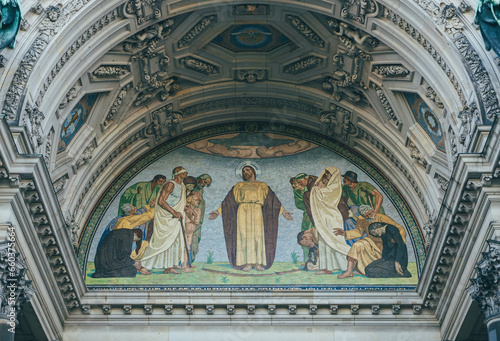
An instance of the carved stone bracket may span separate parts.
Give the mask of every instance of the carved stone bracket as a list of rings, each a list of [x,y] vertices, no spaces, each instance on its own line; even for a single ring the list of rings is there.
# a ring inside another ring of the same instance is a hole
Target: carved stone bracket
[[[125,6],[125,12],[131,15],[135,15],[137,19],[137,23],[140,25],[150,20],[156,19],[160,19],[162,17],[161,4],[164,0],[129,0]]]
[[[351,121],[352,113],[348,110],[334,104],[331,104],[330,109],[333,111],[324,112],[320,113],[319,121],[320,121],[326,129],[326,134],[330,136],[334,136],[340,139],[345,141],[351,135],[357,135],[358,131],[357,129]]]
[[[445,193],[447,189],[449,184],[449,180],[444,177],[438,173],[437,172],[434,174],[434,178],[439,186],[440,191],[444,194]]]
[[[321,39],[319,35],[308,25],[301,19],[299,17],[291,15],[287,15],[286,19],[287,23],[291,26],[313,45],[313,46],[317,46],[321,48],[325,48],[325,43],[323,39]]]
[[[246,4],[242,5],[235,5],[233,9],[234,16],[235,15],[269,15],[270,13],[270,9],[268,5],[262,4]]]
[[[45,118],[45,115],[41,112],[37,106],[32,106],[28,104],[25,109],[26,113],[25,119],[23,123],[27,125],[29,133],[30,140],[33,147],[35,151],[39,152],[40,147],[43,142],[43,137],[44,139],[42,128],[41,129],[42,122]]]
[[[57,193],[55,194],[59,194],[64,188],[64,187],[69,179],[69,175],[67,173],[57,179],[53,182],[54,190]]]
[[[96,144],[95,140],[92,140],[78,158],[74,166],[74,170],[78,170],[79,169],[93,157],[93,152],[96,148]]]
[[[409,140],[408,139],[407,148],[409,149],[411,158],[417,161],[417,163],[421,165],[425,168],[426,168],[428,163],[424,156],[419,150],[415,143],[413,141]]]
[[[20,254],[16,251],[14,239],[9,238],[7,241],[0,241],[0,318],[9,320],[12,317],[16,318],[22,310],[24,304],[29,300],[35,291],[31,284],[31,281],[26,279],[26,267],[20,258]],[[15,234],[12,224],[8,229],[9,233]]]
[[[431,217],[423,226],[424,238],[426,247],[429,248],[432,242],[436,228],[436,222],[437,222],[436,218]]]
[[[177,46],[180,48],[186,47],[207,29],[211,27],[216,24],[217,20],[217,15],[210,15],[204,17],[195,25],[178,41]]]
[[[500,284],[498,280],[500,277],[500,241],[492,240],[488,240],[488,250],[482,253],[482,258],[477,264],[476,269],[476,277],[471,280],[471,285],[467,289],[472,299],[476,301],[485,315],[486,320],[500,316]]]
[[[267,74],[266,70],[262,69],[247,69],[243,70],[237,70],[236,75],[236,79],[240,80],[241,81],[246,81],[246,82],[251,84],[256,82],[257,81],[261,81],[266,79]]]
[[[176,92],[179,88],[178,84],[175,83],[175,78],[171,77],[163,77],[158,73],[154,73],[156,74],[146,76],[146,82],[140,82],[135,89],[138,93],[138,94],[134,102],[134,106],[138,106],[151,101],[155,99],[159,99],[161,101],[165,101],[170,98],[170,95]]]
[[[151,113],[151,123],[146,129],[146,135],[154,135],[156,142],[178,135],[182,130],[182,123],[183,117],[180,112],[174,112],[171,103],[157,110],[156,110]]]
[[[377,10],[377,6],[374,0],[340,0],[342,5],[341,10],[341,16],[345,18],[349,18],[354,20],[360,23],[364,23],[367,15],[375,13]]]
[[[458,114],[458,118],[459,118],[461,122],[461,126],[459,139],[459,143],[463,145],[467,148],[475,128],[477,125],[481,124],[481,120],[479,111],[475,102],[473,102],[468,106],[467,106]]]

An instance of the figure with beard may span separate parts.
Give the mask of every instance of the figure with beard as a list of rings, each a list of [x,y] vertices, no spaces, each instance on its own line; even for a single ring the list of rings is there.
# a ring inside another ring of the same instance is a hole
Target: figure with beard
[[[231,266],[237,270],[249,271],[253,268],[260,271],[270,268],[274,261],[278,228],[278,219],[281,214],[288,220],[293,220],[290,213],[285,210],[276,196],[266,183],[256,180],[256,172],[254,168],[248,165],[242,168],[242,177],[244,181],[238,183],[231,189],[218,210],[210,213],[209,220],[222,216],[227,253]]]
[[[187,193],[187,197],[194,193],[199,193],[201,200],[197,207],[201,210],[201,214],[199,222],[195,227],[192,238],[191,248],[190,255],[192,264],[194,262],[199,249],[199,245],[201,241],[201,231],[203,223],[205,212],[206,205],[205,201],[203,197],[204,189],[210,187],[212,183],[212,179],[210,175],[206,174],[203,174],[197,177],[188,176],[184,181],[186,188]]]
[[[347,255],[347,270],[337,276],[340,279],[352,277],[356,268],[360,274],[365,275],[365,268],[371,263],[382,257],[383,243],[381,238],[369,234],[368,229],[370,224],[376,222],[380,222],[394,226],[398,229],[403,241],[405,241],[406,235],[404,228],[389,217],[380,213],[376,213],[369,205],[363,205],[359,207],[360,216],[358,218],[355,229],[348,231],[337,228],[333,229],[335,234],[344,236],[346,240],[358,238],[362,236],[366,233],[367,237],[357,241],[353,244]]]

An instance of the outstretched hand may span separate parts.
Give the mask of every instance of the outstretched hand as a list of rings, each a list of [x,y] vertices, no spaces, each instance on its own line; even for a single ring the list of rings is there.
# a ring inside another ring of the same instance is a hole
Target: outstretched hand
[[[395,268],[397,273],[402,276],[404,275],[404,273],[401,266],[399,262],[395,262]]]
[[[346,236],[346,231],[342,230],[344,229],[338,228],[334,228],[333,231],[335,235],[339,235]]]
[[[284,211],[283,214],[283,215],[285,218],[286,219],[291,221],[293,220],[292,213],[288,211]]]
[[[219,215],[218,211],[213,211],[209,213],[209,220],[213,220],[217,218]]]

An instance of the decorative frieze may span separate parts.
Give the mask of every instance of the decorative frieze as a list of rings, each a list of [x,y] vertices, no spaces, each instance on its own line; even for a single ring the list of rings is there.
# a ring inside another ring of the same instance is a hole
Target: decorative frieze
[[[185,57],[180,59],[180,64],[189,69],[208,75],[218,74],[220,73],[219,68],[218,66],[209,63],[196,58],[190,57]]]
[[[236,5],[233,7],[233,11],[234,15],[270,15],[270,10],[268,5],[262,4],[246,4],[244,5]]]
[[[482,259],[476,264],[476,274],[475,278],[471,279],[471,285],[467,289],[472,299],[476,301],[485,315],[486,320],[500,316],[500,303],[498,299],[500,296],[500,284],[498,280],[500,277],[500,241],[494,240],[487,240],[488,246],[487,251],[482,253]]]
[[[397,122],[398,120],[390,103],[385,94],[383,88],[374,83],[371,83],[372,87],[377,95],[389,119]]]
[[[425,96],[433,101],[438,108],[443,108],[444,106],[440,98],[437,94],[436,92],[425,79],[422,79],[422,85],[425,91]]]
[[[231,97],[216,100],[208,101],[199,104],[195,104],[184,108],[182,110],[185,115],[193,115],[200,112],[206,112],[223,109],[245,106],[255,106],[268,107],[282,109],[288,109],[311,115],[315,115],[318,113],[319,109],[314,106],[302,102],[270,97]]]
[[[48,170],[50,170],[50,162],[53,145],[54,133],[54,129],[52,128],[49,132],[46,139],[45,140],[45,145],[44,160]]]
[[[322,58],[315,56],[311,56],[304,58],[296,62],[291,63],[287,65],[283,68],[283,72],[286,73],[297,74],[317,67],[320,66],[323,60]]]
[[[266,77],[267,73],[265,69],[246,69],[244,70],[237,70],[236,73],[236,79],[242,81],[246,81],[246,82],[251,84],[256,82],[257,81],[261,81],[266,79]]]
[[[373,72],[381,76],[386,77],[391,77],[395,78],[400,77],[405,77],[409,75],[410,71],[404,66],[400,64],[392,64],[388,65],[376,65],[373,70]]]
[[[103,124],[104,124],[105,127],[109,127],[109,126],[114,119],[120,108],[127,94],[132,87],[132,82],[126,85],[119,91],[117,96],[113,102],[110,108]]]
[[[301,19],[299,17],[291,15],[287,15],[286,19],[287,23],[291,26],[298,32],[307,40],[309,41],[311,45],[320,47],[321,48],[325,48],[325,43],[314,30]]]
[[[179,40],[177,44],[178,48],[182,48],[192,44],[190,43],[206,30],[216,24],[217,20],[217,15],[210,15],[204,17],[195,25]]]

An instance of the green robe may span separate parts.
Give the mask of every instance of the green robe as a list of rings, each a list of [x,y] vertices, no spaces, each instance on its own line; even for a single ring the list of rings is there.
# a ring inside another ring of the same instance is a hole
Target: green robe
[[[162,186],[157,185],[152,191],[151,188],[151,181],[149,182],[140,182],[133,185],[126,190],[121,197],[119,206],[118,211],[118,215],[122,215],[121,208],[124,204],[128,203],[132,205],[137,208],[144,207],[150,203],[151,199],[156,198]],[[141,193],[137,193],[137,188],[141,186]]]
[[[295,205],[298,209],[303,211],[303,215],[301,227],[301,231],[305,231],[313,227],[313,225],[307,212],[306,209],[303,198],[305,191],[307,191],[306,187],[305,190],[294,190],[294,193]],[[302,247],[303,251],[304,261],[307,261],[309,257],[309,248],[307,247]]]
[[[371,194],[375,189],[374,186],[366,182],[359,182],[353,190],[349,186],[345,185],[341,188],[343,189],[342,195],[350,205],[351,203],[358,206],[364,205],[368,205],[375,209],[376,203],[375,196]],[[378,213],[385,214],[383,207],[381,206]]]

